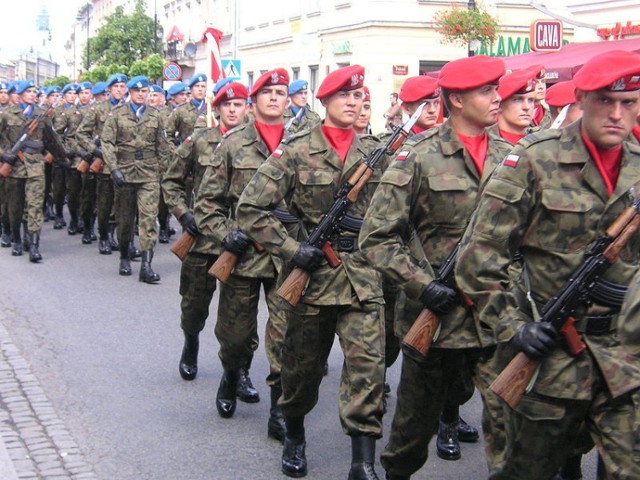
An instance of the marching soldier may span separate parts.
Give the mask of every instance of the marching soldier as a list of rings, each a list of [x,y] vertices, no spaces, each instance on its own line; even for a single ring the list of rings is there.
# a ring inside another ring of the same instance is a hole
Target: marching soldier
[[[572,123],[581,117],[582,112],[576,102],[575,91],[575,85],[573,80],[569,80],[556,83],[547,90],[546,95],[546,103],[549,105],[552,122],[550,128],[562,128]]]
[[[356,134],[361,135],[369,135],[373,132],[371,132],[370,120],[372,112],[371,109],[371,98],[369,88],[365,86],[363,88],[364,94],[363,105],[357,120],[354,124],[354,130]]]
[[[456,271],[457,284],[473,301],[477,310],[477,328],[512,350],[511,357],[520,351],[541,363],[532,391],[526,392],[515,409],[505,406],[506,447],[504,463],[489,478],[521,480],[551,478],[574,451],[574,441],[585,425],[597,445],[607,478],[640,479],[640,459],[638,455],[638,400],[640,381],[637,334],[629,334],[619,315],[621,301],[608,295],[589,297],[572,312],[576,329],[587,350],[576,356],[571,355],[552,324],[540,322],[538,312],[559,291],[585,259],[591,245],[637,195],[640,184],[640,148],[626,141],[640,111],[640,54],[614,50],[591,58],[574,77],[577,99],[583,111],[582,119],[563,129],[541,131],[522,140],[504,160],[487,184],[461,244]],[[636,233],[620,253],[619,257],[596,284],[609,281],[616,290],[624,290],[638,269],[640,239]],[[524,273],[516,282],[509,276],[507,267],[518,249],[523,257]],[[525,293],[531,304],[523,305],[517,298]]]
[[[243,190],[258,168],[278,146],[284,135],[282,116],[287,103],[289,77],[285,69],[276,69],[267,72],[257,79],[250,93],[255,105],[255,121],[240,125],[227,134],[215,152],[213,164],[207,167],[195,205],[196,215],[200,218],[199,225],[205,234],[212,237],[224,249],[236,254],[239,259],[227,282],[221,285],[215,334],[220,344],[219,356],[224,370],[216,397],[216,406],[220,416],[228,418],[234,415],[238,385],[251,385],[251,395],[238,397],[243,401],[251,403],[259,401],[258,392],[253,388],[249,375],[249,370],[257,345],[257,318],[260,289],[264,291],[269,312],[265,337],[265,347],[270,366],[270,374],[267,381],[272,390],[271,417],[268,424],[268,435],[281,441],[284,437],[284,425],[276,403],[280,393],[280,339],[284,334],[283,317],[276,314],[281,307],[275,296],[277,272],[275,262],[268,253],[258,251],[238,225],[235,216],[235,208]],[[221,88],[216,98],[223,98],[231,83]]]
[[[109,165],[103,162],[103,153],[101,145],[101,135],[104,124],[111,110],[124,102],[127,77],[123,74],[116,73],[109,78],[105,86],[109,93],[107,98],[90,106],[84,114],[76,133],[76,139],[80,147],[90,154],[89,158],[96,178],[96,199],[99,245],[99,254],[110,255],[114,249],[118,249],[119,245],[114,236],[115,228],[115,223],[110,220],[114,201],[114,189],[113,182],[110,176],[111,171]],[[101,95],[102,86],[94,86],[95,95]],[[133,257],[135,249],[131,249],[129,257]]]
[[[191,100],[177,106],[167,122],[166,129],[168,138],[172,139],[176,138],[178,144],[183,142],[194,130],[197,118],[206,112],[206,100],[205,100],[207,85],[207,76],[203,74],[198,74],[189,81],[188,85],[191,95]]]
[[[1,233],[0,242],[0,246],[7,248],[11,246],[11,237],[7,197],[5,191],[5,182],[4,178],[0,177],[0,227]],[[9,87],[9,83],[5,82],[0,82],[0,114],[8,107],[10,106]]]
[[[199,334],[203,329],[209,313],[209,307],[216,285],[215,278],[208,275],[208,271],[220,253],[220,243],[203,230],[202,234],[197,226],[203,222],[201,215],[206,212],[202,210],[194,211],[187,203],[186,180],[191,174],[194,179],[194,190],[197,197],[204,173],[207,167],[214,165],[214,152],[226,132],[242,123],[246,110],[247,89],[241,83],[233,83],[221,94],[216,96],[212,102],[220,118],[219,125],[215,127],[198,129],[179,146],[167,171],[163,178],[162,187],[168,205],[174,215],[180,222],[184,230],[195,236],[195,242],[182,264],[180,276],[181,312],[181,326],[185,339],[183,350],[179,363],[179,373],[184,380],[194,380],[197,374],[197,361],[199,346]]]
[[[1,159],[3,164],[11,166],[9,176],[4,180],[6,193],[8,197],[8,207],[13,246],[11,255],[20,257],[23,253],[23,246],[21,242],[20,228],[26,206],[27,218],[27,230],[25,234],[30,239],[29,257],[30,261],[36,263],[43,259],[39,249],[43,215],[42,206],[44,199],[44,128],[51,128],[50,118],[42,118],[33,134],[27,140],[19,153],[15,154],[10,151],[33,119],[44,114],[44,110],[35,104],[37,89],[33,80],[24,80],[17,85],[16,92],[21,100],[19,104],[8,107],[0,117],[0,146],[2,150]]]
[[[286,199],[289,211],[300,219],[301,229],[311,232],[334,201],[334,194],[356,169],[364,155],[372,151],[379,142],[372,136],[356,136],[353,127],[363,103],[364,67],[355,65],[336,70],[327,76],[318,90],[317,96],[326,109],[326,117],[323,123],[285,139],[282,143],[260,167],[243,192],[237,208],[238,227],[272,254],[295,266],[312,273],[305,295],[295,307],[286,306],[286,332],[282,349],[281,378],[283,393],[278,402],[285,416],[286,430],[281,466],[284,474],[293,477],[305,477],[307,470],[304,418],[316,405],[325,362],[337,333],[345,357],[339,398],[340,418],[344,432],[351,437],[352,449],[351,479],[377,479],[374,468],[376,439],[382,436],[382,404],[384,377],[384,330],[381,279],[378,273],[367,265],[357,247],[356,234],[348,231],[331,240],[342,262],[335,270],[325,260],[324,252],[305,241],[294,239],[272,211]],[[373,184],[366,186],[348,214],[358,217],[364,215],[381,170],[375,168]]]
[[[436,126],[439,118],[441,109],[440,90],[437,83],[437,79],[422,74],[421,76],[411,77],[404,81],[399,94],[399,98],[402,102],[400,107],[403,113],[411,117],[423,102],[425,105],[423,112],[411,130],[413,134],[418,134],[423,132]]]
[[[440,126],[409,138],[394,162],[385,172],[372,200],[360,234],[360,245],[370,264],[380,270],[389,281],[402,287],[407,301],[402,317],[414,320],[425,307],[441,317],[441,332],[422,362],[405,352],[402,361],[402,372],[389,442],[380,458],[390,480],[407,479],[423,466],[427,458],[429,440],[439,430],[439,455],[449,460],[459,458],[458,432],[460,420],[456,409],[442,409],[452,392],[451,383],[463,372],[469,372],[487,403],[487,374],[493,349],[491,338],[480,338],[470,313],[457,299],[455,291],[436,280],[434,273],[454,249],[475,206],[477,193],[510,148],[509,143],[489,138],[486,129],[497,121],[500,99],[497,90],[498,78],[506,71],[502,60],[483,56],[475,56],[450,62],[443,67],[438,78],[438,87],[451,117]],[[490,449],[495,447],[494,429],[485,429],[485,441]],[[411,322],[399,322],[396,326],[400,338],[405,337]],[[421,247],[419,251],[410,246],[413,231]],[[491,425],[489,413],[485,407],[484,426]],[[465,399],[459,399],[454,405],[464,403]]]
[[[91,92],[93,99],[93,103],[99,103],[108,98],[109,94],[107,90],[107,82],[97,82],[92,86]]]
[[[494,135],[498,135],[512,145],[517,143],[529,133],[535,106],[536,93],[534,89],[537,82],[534,73],[526,69],[507,74],[500,78],[498,92],[501,98],[500,113],[497,124],[490,128],[490,132]]]
[[[125,276],[132,275],[129,247],[134,235],[133,231],[136,213],[139,217],[139,233],[142,255],[139,281],[147,283],[157,283],[161,278],[152,268],[153,250],[157,240],[156,222],[160,192],[159,173],[162,166],[168,163],[171,151],[159,112],[155,109],[146,107],[145,101],[149,91],[149,82],[146,76],[138,76],[131,79],[127,85],[130,96],[129,102],[114,108],[109,114],[101,135],[104,160],[110,170],[115,189],[114,207],[120,248],[120,261],[119,274]]]
[[[290,106],[284,111],[283,119],[285,126],[285,131],[289,134],[295,133],[304,129],[309,129],[321,121],[320,116],[315,112],[311,110],[307,102],[308,94],[308,82],[304,80],[294,80],[289,86],[289,94]]]

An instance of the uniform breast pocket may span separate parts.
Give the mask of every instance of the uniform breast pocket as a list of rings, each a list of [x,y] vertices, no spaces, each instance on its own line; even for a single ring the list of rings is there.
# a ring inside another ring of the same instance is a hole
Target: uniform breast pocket
[[[574,252],[584,250],[590,240],[591,236],[585,234],[594,231],[602,209],[597,207],[593,194],[585,191],[562,189],[543,189],[541,193],[541,207],[535,214],[527,235],[530,239],[549,250],[563,252]]]
[[[253,177],[262,163],[259,159],[249,158],[244,158],[241,162],[234,161],[233,166],[233,170],[231,178],[230,190],[234,192],[239,196]]]
[[[309,212],[324,213],[333,205],[334,195],[332,185],[334,181],[334,177],[333,172],[321,170],[300,170],[298,173],[298,179],[299,183],[298,188],[299,192],[296,192],[296,203],[304,205],[304,210],[308,210]]]
[[[429,188],[430,190],[428,204],[426,208],[433,224],[439,225],[456,226],[463,226],[467,223],[469,215],[473,210],[476,202],[477,188],[467,177],[447,174],[432,176],[428,178]]]

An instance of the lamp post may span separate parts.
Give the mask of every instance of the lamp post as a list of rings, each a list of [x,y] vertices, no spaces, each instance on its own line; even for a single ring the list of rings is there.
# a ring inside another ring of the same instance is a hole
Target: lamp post
[[[86,56],[85,71],[89,71],[90,65],[90,38],[89,34],[90,20],[90,15],[91,3],[87,2],[85,14],[86,16],[87,41],[86,48]]]
[[[474,56],[475,54],[475,49],[472,49],[471,42],[468,42],[468,57]],[[468,10],[475,10],[476,6],[475,4],[475,0],[468,0]]]

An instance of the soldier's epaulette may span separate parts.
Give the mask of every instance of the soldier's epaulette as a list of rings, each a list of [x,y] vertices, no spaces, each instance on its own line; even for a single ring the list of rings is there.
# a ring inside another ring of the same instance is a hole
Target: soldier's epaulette
[[[120,110],[124,108],[129,108],[129,105],[126,103],[118,105],[113,108],[113,112],[119,111]]]
[[[237,126],[226,132],[222,137],[224,139],[228,137],[244,130],[248,124],[242,123]]]
[[[629,136],[634,138],[628,138],[625,142],[630,152],[636,154],[640,155],[640,145],[634,135],[633,134]]]
[[[526,148],[531,145],[542,142],[547,140],[560,138],[562,134],[562,130],[558,129],[546,129],[533,132],[525,136],[519,143],[522,147]]]
[[[288,144],[292,141],[299,138],[307,136],[310,134],[310,130],[306,129],[304,129],[297,132],[287,136],[281,141],[281,143]]]
[[[438,128],[432,128],[418,134],[413,135],[408,138],[404,143],[405,146],[413,146],[418,144],[438,134],[439,130]]]

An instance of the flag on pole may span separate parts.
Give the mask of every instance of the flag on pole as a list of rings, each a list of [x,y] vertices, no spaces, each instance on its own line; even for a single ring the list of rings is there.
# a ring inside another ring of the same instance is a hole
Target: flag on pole
[[[207,44],[207,46],[210,52],[210,64],[211,80],[214,84],[226,76],[221,64],[220,45],[220,41],[223,35],[223,32],[214,28],[210,27],[205,30],[202,38],[202,42]]]

